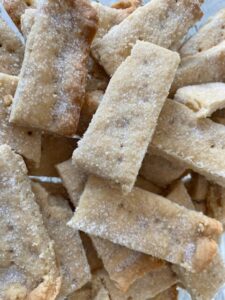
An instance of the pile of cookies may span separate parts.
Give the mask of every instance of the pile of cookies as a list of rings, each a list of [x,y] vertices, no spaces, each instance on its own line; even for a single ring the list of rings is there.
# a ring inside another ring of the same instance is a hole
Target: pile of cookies
[[[4,19],[0,19],[0,266],[0,300],[161,300],[178,300],[178,287],[186,289],[194,300],[212,300],[225,283],[225,266],[219,251],[219,243],[225,224],[225,10],[218,11],[192,38],[187,39],[187,33],[203,15],[201,8],[202,0],[152,0],[144,5],[138,0],[119,0],[110,7],[87,0],[0,0],[23,37],[18,36]]]

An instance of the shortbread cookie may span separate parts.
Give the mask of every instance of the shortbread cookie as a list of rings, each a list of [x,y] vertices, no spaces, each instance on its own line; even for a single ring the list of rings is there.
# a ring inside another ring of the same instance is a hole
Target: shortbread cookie
[[[184,164],[189,168],[211,180],[225,187],[225,160],[223,159],[225,152],[223,135],[225,138],[225,126],[215,123],[208,119],[197,119],[195,113],[184,105],[172,100],[167,100],[163,108],[158,121],[158,125],[149,150],[151,154],[151,147],[169,157],[170,156]]]
[[[33,127],[50,132],[68,136],[75,135],[85,91],[85,87],[87,72],[87,61],[91,42],[96,31],[97,23],[97,19],[95,11],[87,0],[78,0],[74,1],[66,0],[62,1],[58,0],[46,0],[38,10],[35,18],[35,22],[28,37],[25,56],[10,118],[11,122],[21,126]]]
[[[41,133],[40,133],[29,128],[16,127],[8,122],[14,95],[17,85],[18,81],[18,77],[0,73],[0,145],[7,144],[14,150],[25,158],[29,164],[30,167],[38,167],[41,157]]]
[[[205,83],[216,82],[223,82],[225,79],[225,67],[224,69],[225,61],[225,40],[218,45],[200,53],[190,56],[184,57],[181,61],[181,63],[177,71],[173,84],[171,88],[171,95],[174,95],[176,91],[180,88],[185,86]]]
[[[134,188],[131,193],[125,196],[121,192],[118,188],[97,177],[90,177],[87,183],[74,216],[68,224],[76,229],[84,231],[92,235],[98,236],[127,247],[168,261],[182,266],[191,271],[199,271],[205,268],[212,259],[217,250],[217,244],[213,239],[217,239],[222,232],[222,223],[194,211],[189,210],[170,201],[158,195],[142,190],[138,188]]]
[[[142,165],[139,174],[145,178],[158,186],[160,186],[164,187],[171,183],[182,176],[186,169],[184,165],[176,160],[171,159],[167,159],[162,156],[157,155],[157,152],[151,151],[151,153],[147,153],[142,163]]]
[[[99,176],[104,177],[118,183],[125,192],[130,192],[134,184],[148,145],[151,139],[157,124],[158,117],[168,93],[170,86],[179,63],[179,57],[176,53],[149,43],[139,41],[134,47],[131,54],[112,77],[99,107],[82,139],[79,141],[78,146],[73,155],[73,161],[82,167],[88,173],[93,173]],[[132,74],[132,76],[127,76],[127,74]],[[147,76],[150,72],[151,76]]]
[[[201,18],[202,14],[200,8],[201,0],[181,0],[177,1],[171,0],[153,0],[137,9],[122,22],[118,25],[113,27],[106,35],[92,46],[92,53],[104,68],[109,75],[112,75],[123,61],[130,55],[132,48],[138,40],[147,41],[158,45],[162,47],[177,50],[176,46],[184,36],[192,25]]]
[[[199,53],[209,49],[217,45],[224,40],[225,36],[225,9],[221,9],[216,15],[210,18],[206,24],[202,26],[194,36],[187,40],[179,51],[182,57]]]
[[[27,170],[22,158],[11,150],[9,146],[5,145],[0,146],[0,191],[1,189],[0,206],[1,253],[0,272],[0,299],[33,299],[54,300],[56,297],[60,288],[60,279],[58,270],[56,266],[56,261],[53,247],[53,243],[50,239],[44,226],[38,205],[35,201],[35,197],[31,189],[31,183],[27,175]]]
[[[71,159],[69,160],[61,163],[56,166],[57,169],[59,174],[63,181],[63,183],[70,197],[71,202],[73,203],[75,207],[77,206],[81,195],[84,189],[85,184],[87,180],[87,176],[83,170],[78,166],[76,164],[72,164],[72,160]]]
[[[50,196],[45,189],[38,184],[33,184],[32,188],[36,196],[36,200],[42,213],[44,222],[50,237],[54,242],[54,247],[57,259],[59,263],[62,283],[59,295],[62,299],[83,286],[91,279],[91,275],[85,252],[78,232],[73,230],[67,226],[67,223],[73,215],[73,213],[66,200],[59,196]]]
[[[92,236],[92,241],[100,258],[102,259],[104,267],[108,273],[110,278],[114,283],[120,291],[126,292],[133,283],[138,279],[157,268],[161,268],[165,263],[162,261],[149,255],[134,251],[125,247],[113,243],[107,240]]]
[[[24,55],[24,46],[21,40],[20,39],[9,26],[1,17],[0,20],[0,46],[1,44],[0,51],[0,72],[12,75],[18,75],[20,72],[21,67]]]
[[[184,104],[196,113],[197,118],[203,118],[211,116],[215,111],[221,109],[225,107],[225,84],[221,82],[212,83],[196,85],[186,86],[177,90],[174,99],[179,102]]]

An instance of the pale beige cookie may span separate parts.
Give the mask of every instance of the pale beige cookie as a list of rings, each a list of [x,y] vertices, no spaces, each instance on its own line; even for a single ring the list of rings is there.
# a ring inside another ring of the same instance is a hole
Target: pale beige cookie
[[[87,68],[88,66],[88,72],[86,84],[86,91],[87,93],[97,91],[95,90],[100,90],[105,91],[105,90],[107,87],[109,81],[109,77],[106,73],[102,66],[90,55],[88,61]]]
[[[4,6],[4,7],[9,15],[12,19],[15,24],[16,24],[19,29],[21,25],[21,17],[24,13],[26,9],[33,7],[37,7],[38,3],[39,0],[2,0],[0,1]]]
[[[129,288],[137,279],[141,278],[148,273],[154,270],[154,269],[161,268],[165,263],[162,261],[149,255],[134,251],[130,249],[111,242],[107,240],[92,236],[92,241],[95,247],[100,258],[102,259],[104,267],[108,273],[109,277],[114,283],[122,292],[126,292]]]
[[[223,225],[225,229],[225,189],[222,187],[218,185],[214,184],[210,184],[208,190],[208,192],[206,198],[206,214],[209,216],[218,220],[223,224]]]
[[[92,47],[92,53],[110,76],[112,75],[123,61],[129,56],[132,48],[135,44],[137,40],[141,40],[150,42],[166,48],[177,50],[176,44],[182,39],[190,27],[195,24],[195,22],[201,18],[202,14],[200,7],[202,1],[188,0],[181,0],[177,1],[171,0],[153,0],[143,6],[138,8],[122,22],[118,25],[113,27],[104,37],[96,42]]]
[[[28,162],[30,167],[36,167],[39,165],[41,157],[41,134],[38,132],[28,128],[17,127],[9,123],[9,117],[14,94],[17,86],[18,81],[18,77],[0,73],[0,144],[7,144],[14,150],[25,158]]]
[[[194,171],[219,184],[220,185],[225,186],[225,162],[224,158],[225,152],[224,136],[225,138],[225,126],[215,123],[208,119],[197,119],[195,113],[184,105],[172,100],[167,100],[163,108],[158,121],[158,125],[149,150],[151,154],[151,147],[169,157],[176,159]]]
[[[179,268],[175,266],[173,268],[179,278],[181,282],[187,290],[191,295],[193,300],[209,300],[213,299],[219,290],[225,283],[225,268],[224,263],[222,259],[218,253],[217,253],[207,268],[200,273],[191,273],[182,268]]]
[[[216,83],[212,83],[196,85],[186,86],[179,89],[177,91],[174,98],[177,101],[184,104],[196,113],[197,118],[203,118],[211,116],[216,110],[221,109],[225,107],[225,84],[221,82]]]
[[[86,65],[92,40],[96,31],[97,23],[96,12],[87,0],[78,0],[74,1],[68,0],[46,0],[37,12],[33,26],[27,40],[25,56],[10,118],[10,121],[16,124],[33,127],[43,130],[62,135],[70,136],[75,135],[85,91],[85,87],[87,74],[87,66]]]
[[[91,285],[88,284],[88,285],[84,287],[77,291],[76,291],[67,297],[68,300],[91,300],[92,298],[92,292]]]
[[[158,117],[168,93],[170,86],[179,63],[179,57],[176,53],[149,43],[139,41],[134,47],[130,55],[118,69],[111,79],[100,105],[83,137],[78,143],[78,147],[74,152],[73,157],[73,161],[82,167],[88,173],[93,173],[99,176],[104,177],[118,183],[125,192],[130,192],[134,184],[148,145],[151,140],[153,134],[156,126]],[[132,77],[127,75],[132,73]]]
[[[178,295],[177,286],[175,285],[170,288],[159,294],[156,297],[152,298],[150,299],[152,300],[178,300]]]
[[[184,165],[181,163],[177,162],[177,160],[172,159],[168,159],[164,157],[157,154],[157,152],[151,151],[151,153],[147,153],[142,163],[142,165],[139,174],[148,180],[155,184],[159,186],[164,187],[171,183],[182,176],[186,169]]]
[[[184,44],[179,51],[182,57],[185,56],[196,54],[203,51],[207,50],[217,45],[225,39],[225,9],[221,9],[217,14],[209,19],[207,23],[200,28],[196,34],[189,39]]]
[[[32,188],[41,211],[46,228],[50,237],[54,242],[55,253],[60,266],[60,272],[62,280],[62,283],[59,295],[63,300],[68,295],[82,287],[91,279],[91,275],[85,252],[78,232],[73,230],[67,226],[67,222],[71,219],[73,213],[66,200],[59,196],[50,196],[45,189],[38,184],[33,183]]]
[[[114,284],[110,279],[106,272],[102,271],[97,272],[96,276],[93,276],[92,287],[92,292],[94,296],[99,290],[103,285],[108,291],[111,300],[145,300],[151,297],[151,299],[160,293],[174,285],[177,281],[176,277],[168,265],[165,265],[160,268],[154,270],[150,272],[143,277],[137,280],[130,288],[126,293],[121,292]]]
[[[32,167],[28,168],[29,174],[35,176],[39,176],[58,177],[58,173],[55,165],[71,158],[73,152],[76,146],[77,142],[75,139],[55,135],[43,134],[42,137],[41,153],[41,157],[40,166],[37,168]]]
[[[200,53],[190,56],[184,57],[181,61],[181,63],[177,71],[173,84],[171,88],[171,95],[175,94],[178,89],[185,86],[205,83],[216,82],[223,82],[225,79],[225,40],[218,45]]]
[[[24,14],[22,14],[21,19],[21,30],[23,34],[23,36],[27,39],[28,36],[35,21],[35,17],[37,13],[37,9],[33,8],[30,8],[25,10]]]
[[[188,191],[192,199],[192,200],[200,202],[205,200],[208,192],[209,183],[205,177],[197,173],[192,172],[191,176],[191,180],[189,185],[188,187]]]
[[[18,75],[20,72],[21,67],[24,55],[24,46],[22,42],[19,38],[14,32],[2,18],[0,18],[0,72],[12,75]]]
[[[48,235],[43,223],[39,208],[35,201],[35,197],[31,189],[31,183],[27,175],[27,170],[23,160],[20,156],[16,154],[5,144],[0,147],[0,189],[1,193],[0,202],[0,237],[1,235],[0,246],[1,257],[0,264],[0,298],[5,300],[24,299],[31,299],[54,300],[56,297],[60,288],[60,279],[58,270],[56,266],[56,262],[53,244]]]
[[[192,273],[188,271],[181,267],[175,266],[175,264],[173,268],[182,284],[188,291],[191,295],[193,300],[211,300],[222,286],[225,284],[225,266],[223,261],[219,253],[217,252],[210,263],[206,268],[206,269],[199,273]],[[190,209],[194,209],[194,207],[190,207],[190,196],[188,199],[187,189],[186,192],[183,188],[183,198],[181,193],[176,193],[172,192],[166,197],[175,202],[181,204]]]
[[[180,180],[174,184],[170,192],[167,196],[168,199],[180,205],[192,210],[195,210],[195,208],[191,198],[183,182]]]
[[[77,135],[82,136],[87,129],[92,119],[92,118],[96,111],[103,97],[103,91],[99,90],[94,90],[96,91],[88,92],[86,93],[84,103],[81,111],[80,118],[77,131]]]
[[[182,266],[191,271],[199,271],[205,268],[212,259],[217,250],[217,244],[212,238],[217,238],[222,232],[222,223],[194,211],[189,210],[172,202],[167,199],[155,194],[136,188],[135,187],[129,195],[123,195],[117,186],[113,186],[98,177],[90,177],[87,183],[74,216],[69,223],[73,228],[84,231],[92,235],[98,236],[127,247],[168,261]]]
[[[72,160],[71,159],[57,165],[56,167],[66,189],[67,190],[70,197],[71,202],[73,203],[75,207],[77,206],[81,195],[84,189],[85,184],[87,180],[87,176],[81,168],[75,164],[72,164]]]

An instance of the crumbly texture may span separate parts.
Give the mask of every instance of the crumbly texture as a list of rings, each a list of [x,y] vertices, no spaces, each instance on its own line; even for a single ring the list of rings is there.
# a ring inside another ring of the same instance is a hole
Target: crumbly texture
[[[37,7],[38,1],[40,0],[1,0],[2,3],[7,12],[13,21],[17,26],[19,29],[21,26],[21,17],[28,8],[33,7]]]
[[[206,214],[209,216],[218,220],[223,224],[223,225],[225,229],[225,189],[222,187],[218,185],[214,184],[210,184],[208,190],[206,198]]]
[[[172,0],[153,0],[148,3],[138,8],[122,22],[118,25],[113,27],[104,37],[96,42],[92,47],[92,53],[98,60],[105,69],[108,74],[112,75],[123,61],[129,56],[131,51],[137,40],[141,40],[150,42],[166,48],[177,50],[176,44],[179,43],[190,27],[195,24],[195,22],[201,18],[202,14],[200,7],[201,0],[180,0],[176,1]]]
[[[57,165],[56,167],[66,189],[67,190],[70,197],[71,202],[73,203],[75,207],[77,206],[81,195],[84,189],[85,184],[87,180],[87,176],[85,172],[78,166],[76,164],[72,164],[72,160],[71,159]]]
[[[77,135],[82,136],[87,129],[91,121],[93,116],[95,113],[103,97],[103,91],[99,90],[94,90],[96,91],[88,92],[86,93],[84,103],[81,111],[80,118],[77,131]]]
[[[44,222],[50,237],[54,242],[54,247],[57,259],[59,263],[62,283],[59,295],[59,299],[63,299],[68,295],[85,285],[91,278],[90,270],[85,253],[80,237],[78,232],[73,230],[67,226],[67,222],[71,219],[73,213],[66,200],[58,196],[50,196],[43,187],[38,184],[33,184],[32,187],[36,196],[36,200],[42,213]]]
[[[225,153],[223,136],[225,136],[225,126],[215,123],[208,119],[197,119],[195,113],[184,105],[172,100],[167,100],[163,108],[158,121],[158,125],[153,138],[151,146],[152,147],[165,155],[170,156],[184,164],[189,168],[211,180],[225,187],[225,162],[223,158]]]
[[[2,18],[0,18],[0,72],[12,75],[18,75],[20,71],[24,55],[24,46],[22,42],[14,32]]]
[[[111,280],[115,283],[116,287],[122,291],[122,292],[126,292],[133,283],[139,278],[141,278],[146,274],[157,268],[161,268],[165,263],[162,261],[149,255],[134,251],[128,248],[113,243],[108,240],[102,239],[98,237],[93,236],[92,239],[94,245],[100,258],[102,259],[104,266]]]
[[[78,147],[74,152],[73,157],[73,161],[82,167],[86,171],[111,180],[119,184],[124,192],[130,192],[134,184],[149,143],[150,142],[156,126],[158,117],[169,91],[170,86],[179,63],[179,56],[175,53],[147,42],[139,42],[134,47],[131,54],[119,68],[111,79],[100,105],[83,137],[78,143]],[[132,76],[127,76],[127,74],[132,74]]]
[[[87,183],[74,216],[68,224],[76,229],[110,240],[115,243],[122,245],[134,250],[138,251],[178,264],[191,271],[199,271],[205,268],[212,259],[217,250],[217,243],[211,238],[217,238],[222,232],[222,224],[215,220],[207,217],[200,213],[189,210],[170,201],[158,195],[136,188],[135,187],[129,195],[123,195],[118,188],[97,177],[90,177]]]
[[[108,290],[111,300],[145,300],[153,297],[172,286],[177,282],[177,278],[169,266],[165,265],[160,268],[154,270],[150,272],[143,277],[137,280],[130,288],[126,293],[121,292],[114,284],[110,279],[106,272],[102,271],[97,272],[93,277],[92,286],[92,290],[93,296],[102,286]]]
[[[28,128],[17,127],[9,123],[9,117],[14,94],[17,86],[18,81],[18,77],[0,73],[0,120],[1,118],[0,127],[0,145],[6,144],[10,146],[14,150],[25,158],[28,162],[30,166],[35,167],[39,165],[41,157],[41,134],[38,132]]]
[[[225,283],[225,266],[223,261],[219,253],[217,252],[210,263],[206,268],[206,269],[199,273],[192,273],[188,271],[183,268],[174,265],[173,269],[177,275],[181,283],[187,290],[191,295],[193,300],[210,300],[214,297],[217,292]],[[178,193],[172,192],[166,197],[179,204],[181,204],[190,209],[196,209],[190,206],[190,202],[191,200],[187,192],[184,188],[180,188]]]
[[[174,202],[191,210],[195,210],[195,208],[190,196],[183,182],[180,180],[174,184],[170,192],[167,196],[168,199]]]
[[[164,187],[171,183],[182,176],[186,169],[185,166],[175,160],[165,158],[162,156],[156,155],[158,154],[153,152],[155,151],[149,151],[152,153],[147,153],[142,163],[142,165],[139,174],[151,182],[157,185],[158,186]]]
[[[25,10],[24,14],[22,14],[21,19],[21,30],[23,34],[23,36],[27,39],[28,36],[35,21],[35,17],[37,13],[37,9],[33,8],[30,8]]]
[[[225,35],[225,9],[221,9],[215,16],[211,17],[205,25],[201,27],[195,35],[189,39],[184,44],[179,51],[182,57],[196,54],[200,52],[202,52],[211,48],[217,45],[221,42],[224,41]]]
[[[112,8],[121,9],[128,11],[130,13],[132,12],[140,6],[143,5],[143,1],[141,0],[119,0],[115,2],[111,5]]]
[[[207,268],[200,273],[196,273],[194,274],[187,271],[182,268],[175,267],[174,265],[173,269],[176,273],[184,286],[191,295],[193,300],[211,300],[215,296],[218,291],[225,283],[225,268],[224,263],[222,259],[218,253],[217,253],[212,261]]]
[[[46,134],[42,134],[41,143],[41,157],[40,164],[38,168],[28,167],[29,175],[37,176],[58,177],[58,173],[56,168],[56,164],[59,164],[64,161],[70,159],[75,148],[77,143],[76,139],[59,136]]]
[[[28,37],[26,45],[26,50],[19,81],[11,114],[10,121],[18,125],[33,127],[50,132],[68,136],[75,134],[84,97],[87,72],[87,67],[86,65],[92,40],[95,34],[97,25],[97,19],[95,11],[87,0],[66,0],[64,1],[46,0],[37,12],[34,24]]]
[[[216,110],[221,109],[225,107],[225,84],[221,82],[215,82],[217,83],[212,83],[196,85],[186,86],[179,89],[177,91],[174,98],[177,101],[184,104],[196,113],[197,118],[203,118],[211,116]]]
[[[171,88],[171,95],[174,95],[176,91],[180,88],[185,86],[199,84],[203,83],[218,82],[225,82],[225,40],[218,45],[200,53],[190,56],[184,57],[181,61],[181,63],[177,71],[173,84]]]
[[[1,252],[0,269],[0,298],[4,300],[25,299],[25,298],[34,299],[53,300],[58,293],[60,286],[60,282],[59,273],[56,264],[55,255],[53,247],[53,243],[50,239],[44,226],[42,218],[38,206],[35,201],[35,197],[31,189],[31,183],[27,175],[27,170],[23,160],[20,156],[16,154],[5,144],[0,147],[0,188],[1,192],[0,209]]]

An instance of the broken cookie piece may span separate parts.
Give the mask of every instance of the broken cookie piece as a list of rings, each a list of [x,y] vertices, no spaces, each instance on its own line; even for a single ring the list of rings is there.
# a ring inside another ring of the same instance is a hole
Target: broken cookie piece
[[[84,249],[78,232],[73,230],[67,226],[67,222],[69,221],[73,214],[72,210],[66,200],[59,196],[50,196],[45,189],[38,184],[33,183],[32,187],[36,196],[36,200],[40,208],[46,228],[50,237],[54,242],[54,247],[57,259],[59,263],[62,283],[59,295],[62,299],[83,286],[91,279],[91,275]]]
[[[24,126],[33,127],[50,132],[67,136],[71,136],[75,134],[79,119],[80,112],[84,97],[87,72],[87,61],[91,43],[96,31],[97,18],[94,10],[87,0],[83,0],[69,1],[70,0],[58,1],[48,0],[38,9],[35,21],[27,40],[25,57],[24,60],[10,118],[10,121],[20,126]]]
[[[29,167],[38,167],[41,157],[41,133],[28,128],[17,127],[9,123],[9,118],[12,105],[13,101],[13,97],[17,86],[18,81],[18,77],[0,73],[0,145],[5,144],[9,145],[10,147],[25,158],[29,165]]]
[[[31,189],[31,183],[27,175],[27,170],[23,160],[19,155],[14,153],[7,144],[0,147],[0,188],[1,192],[0,203],[1,258],[0,263],[0,298],[9,300],[18,299],[35,299],[54,300],[58,294],[61,282],[56,264],[56,260],[52,242],[49,237],[43,223],[39,208],[35,201],[35,197]]]

